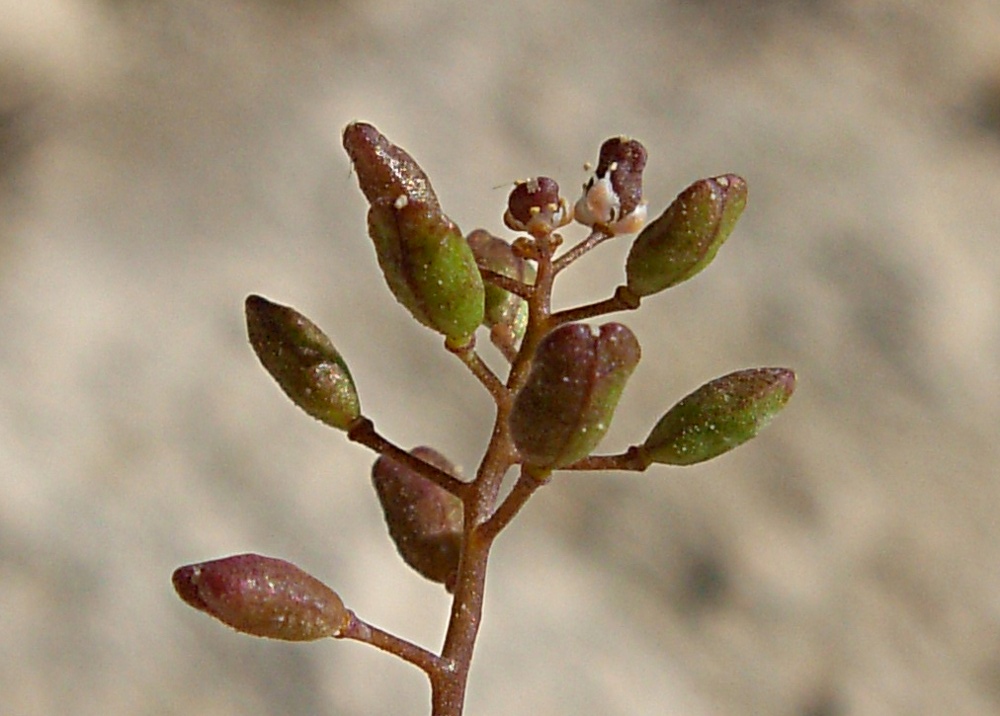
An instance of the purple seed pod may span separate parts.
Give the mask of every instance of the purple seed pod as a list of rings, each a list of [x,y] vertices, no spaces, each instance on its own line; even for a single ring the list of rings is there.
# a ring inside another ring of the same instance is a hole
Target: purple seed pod
[[[463,506],[461,500],[408,466],[389,457],[381,456],[375,462],[372,469],[372,480],[381,504],[390,535],[400,555],[409,566],[428,580],[443,584],[448,592],[453,591],[457,577],[462,541],[463,519]],[[457,468],[441,454],[432,448],[422,446],[410,450],[411,454],[455,477],[459,477]]]
[[[476,229],[468,235],[467,240],[480,267],[525,283],[530,283],[534,277],[534,266],[515,253],[510,243],[481,229]],[[501,329],[508,332],[515,344],[522,338],[527,327],[528,313],[528,303],[519,296],[487,281],[485,285],[485,310],[483,324],[492,329]]]
[[[623,324],[608,323],[598,329],[582,324],[567,324],[554,329],[540,342],[524,386],[517,394],[510,417],[510,427],[514,442],[526,464],[547,469],[556,469],[587,457],[605,435],[625,384],[640,359],[640,346],[633,333]]]
[[[214,617],[237,631],[254,636],[291,641],[306,641],[338,636],[351,617],[338,595],[323,583],[294,565],[283,560],[252,554],[243,554],[181,567],[173,573],[172,582],[180,598],[189,605]]]

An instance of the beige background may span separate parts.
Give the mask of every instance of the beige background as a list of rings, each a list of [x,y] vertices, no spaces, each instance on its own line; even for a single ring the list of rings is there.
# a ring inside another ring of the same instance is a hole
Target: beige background
[[[1000,434],[1000,257],[1000,6],[993,0],[923,3],[886,0],[539,2],[2,0],[0,15],[0,712],[15,715],[426,714],[429,695],[419,671],[353,642],[287,646],[236,635],[180,604],[168,583],[176,565],[245,550],[289,558],[331,583],[364,618],[437,649],[448,607],[443,590],[410,574],[394,555],[367,479],[371,455],[293,409],[258,366],[243,337],[241,300],[252,291],[296,306],[328,330],[353,368],[365,410],[399,444],[432,443],[471,470],[489,429],[489,402],[456,360],[388,298],[364,230],[364,205],[339,144],[340,128],[354,118],[369,119],[420,159],[456,222],[500,231],[506,184],[536,172],[555,176],[572,197],[604,137],[628,132],[651,151],[645,191],[655,214],[695,178],[733,170],[748,177],[752,200],[734,236],[705,274],[623,317],[643,341],[644,355],[604,447],[616,451],[641,438],[670,403],[712,376],[750,365],[788,364],[800,371],[800,390],[786,413],[756,442],[707,466],[634,475],[567,475],[542,492],[498,545],[467,712],[479,716],[520,714],[860,716],[993,714],[1000,711]],[[590,256],[556,285],[559,306],[606,297],[621,280],[627,238]]]

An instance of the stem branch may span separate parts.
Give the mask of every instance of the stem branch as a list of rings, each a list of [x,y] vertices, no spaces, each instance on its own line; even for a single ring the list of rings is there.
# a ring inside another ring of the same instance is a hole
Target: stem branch
[[[471,489],[470,484],[457,479],[440,469],[415,456],[386,439],[375,430],[374,425],[370,419],[362,417],[355,422],[347,433],[348,438],[352,441],[362,444],[380,454],[402,463],[457,497],[464,499]]]
[[[372,625],[361,619],[352,612],[348,623],[336,638],[350,639],[371,645],[396,656],[410,663],[430,675],[442,669],[444,665],[441,657],[408,641]]]

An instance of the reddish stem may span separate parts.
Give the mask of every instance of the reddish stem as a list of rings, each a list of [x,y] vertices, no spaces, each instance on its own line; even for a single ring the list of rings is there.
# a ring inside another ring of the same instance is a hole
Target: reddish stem
[[[431,674],[443,668],[442,658],[414,644],[370,624],[361,619],[351,612],[348,624],[341,631],[336,638],[350,639],[369,644],[384,651],[391,653],[412,664],[426,673]]]
[[[626,310],[635,310],[640,306],[641,297],[637,296],[624,285],[618,287],[612,297],[601,301],[557,312],[550,317],[553,327],[569,322],[580,321],[615,312]]]
[[[472,489],[470,484],[457,479],[437,467],[426,462],[384,438],[375,430],[374,425],[370,419],[362,417],[355,422],[347,433],[348,439],[366,446],[381,455],[386,456],[409,467],[457,497],[464,498]]]
[[[588,237],[574,246],[554,261],[553,267],[555,273],[559,273],[566,268],[572,263],[597,246],[613,236],[596,229],[588,236]]]

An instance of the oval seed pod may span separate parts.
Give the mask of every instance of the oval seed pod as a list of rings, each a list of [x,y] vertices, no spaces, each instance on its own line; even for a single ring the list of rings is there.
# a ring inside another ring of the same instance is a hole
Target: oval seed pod
[[[328,637],[336,637],[349,622],[350,614],[336,593],[319,580],[287,561],[253,554],[241,554],[203,563],[184,566],[173,572],[172,582],[180,598],[190,606],[208,614],[239,632],[260,637],[290,641],[308,641]]]
[[[368,218],[369,234],[375,244],[378,261],[392,294],[419,322],[444,335],[453,346],[466,345],[484,318],[485,289],[473,253],[456,225],[426,204],[400,200],[392,205],[376,204],[370,208]]]
[[[461,500],[408,466],[383,455],[376,460],[372,469],[372,479],[382,507],[390,535],[400,555],[409,566],[428,580],[443,584],[449,593],[453,591],[457,577],[462,541],[463,519],[463,506]],[[411,454],[457,478],[459,472],[449,460],[432,448],[422,446],[410,450]]]
[[[343,141],[357,174],[361,189],[369,202],[368,229],[375,246],[379,265],[394,296],[421,323],[443,334],[452,346],[468,345],[483,318],[484,286],[471,250],[458,228],[442,211],[427,176],[410,155],[390,142],[372,126],[364,123],[352,123],[344,130]]]
[[[524,283],[530,283],[534,277],[534,267],[514,252],[510,243],[481,229],[477,229],[469,234],[467,239],[479,266]],[[485,286],[485,310],[483,324],[492,329],[498,327],[508,332],[515,344],[521,340],[527,327],[528,315],[528,306],[526,301],[519,296],[486,281]]]
[[[634,335],[625,325],[609,322],[598,329],[582,324],[567,324],[554,329],[540,342],[524,386],[516,395],[510,418],[511,435],[526,464],[547,469],[557,469],[589,455],[606,433],[625,384],[640,359],[640,346]]]
[[[346,431],[360,415],[360,406],[354,383],[347,366],[327,336],[310,320],[290,307],[279,305],[259,296],[251,295],[244,301],[249,340],[259,360],[289,398],[311,416],[332,427]]]
[[[785,368],[757,368],[738,371],[710,381],[678,402],[658,422],[640,448],[645,461],[672,465],[690,465],[714,458],[736,447],[757,435],[787,403],[794,391],[796,381],[795,372]]]
[[[712,260],[733,229],[746,204],[747,198],[747,184],[740,176],[728,174],[695,182],[681,193],[671,204],[663,214],[643,229],[631,247],[626,264],[627,286],[638,297],[648,296],[685,281],[703,270]]]

